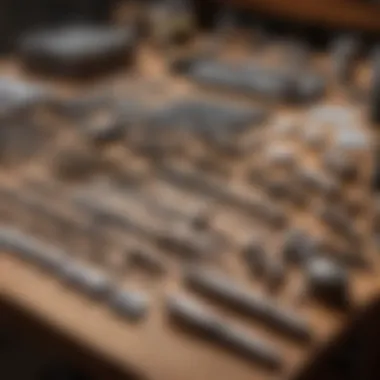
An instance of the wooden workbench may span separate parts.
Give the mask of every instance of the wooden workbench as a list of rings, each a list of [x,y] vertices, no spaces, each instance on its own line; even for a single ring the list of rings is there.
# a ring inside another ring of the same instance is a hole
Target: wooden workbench
[[[178,270],[181,266],[175,258],[169,258],[169,274],[158,280],[133,275],[125,280],[128,285],[145,291],[150,297],[150,310],[146,319],[133,323],[126,321],[112,313],[106,305],[88,299],[74,290],[65,286],[56,278],[30,264],[22,262],[5,251],[0,257],[0,296],[9,304],[26,311],[51,328],[57,330],[84,347],[89,347],[101,357],[130,373],[131,368],[143,378],[154,380],[180,379],[184,380],[235,379],[263,379],[294,378],[358,316],[361,312],[378,299],[380,292],[379,261],[371,244],[366,244],[365,254],[370,258],[370,270],[352,270],[350,275],[351,297],[354,313],[347,314],[324,308],[311,299],[302,304],[298,303],[299,289],[303,286],[299,272],[290,273],[286,290],[273,297],[278,303],[294,310],[309,322],[314,339],[310,345],[295,343],[280,336],[269,329],[263,329],[253,320],[238,317],[233,311],[227,311],[211,303],[211,307],[228,320],[245,327],[249,332],[270,342],[281,352],[285,365],[281,372],[271,372],[263,369],[255,363],[244,360],[182,331],[168,323],[168,317],[164,307],[166,296],[179,290],[188,294],[188,290],[183,290]],[[0,179],[5,186],[11,189],[25,189],[24,184],[33,178],[53,185],[43,197],[49,203],[55,202],[61,210],[66,207],[66,196],[82,188],[82,184],[76,185],[66,184],[51,178],[51,167],[48,156],[41,154],[37,158],[2,171]],[[203,90],[184,79],[169,77],[165,71],[162,60],[149,50],[142,49],[138,76],[129,81],[151,80],[166,92],[162,93],[158,89],[159,98],[164,98],[168,92],[170,98],[193,95],[212,96],[225,101],[232,95]],[[261,221],[248,219],[239,212],[221,207],[221,211],[215,211],[215,224],[230,239],[237,238],[232,246],[236,248],[256,229],[268,237],[268,247],[274,251],[278,249],[282,238],[282,232],[263,227]],[[252,291],[267,294],[259,280],[249,278],[243,265],[238,263],[236,251],[225,252],[222,260],[215,265]],[[358,188],[366,207],[360,223],[364,236],[371,237],[372,200],[369,191],[370,161],[370,151],[362,152],[363,182]],[[305,120],[305,109],[287,108],[281,105],[270,105],[272,116],[271,120],[257,135],[263,145],[283,139],[271,127],[278,115],[289,115],[299,120]],[[305,226],[314,233],[322,235],[324,230],[308,209],[300,213],[285,205],[293,225]],[[171,192],[166,188],[161,192],[176,200],[184,200],[172,205],[176,208],[188,210],[196,197],[176,189]],[[323,103],[349,105],[360,113],[365,108],[361,105],[355,105],[340,92],[332,89]],[[251,156],[248,160],[237,164],[229,181],[229,186],[241,183],[241,171],[260,159]],[[156,182],[152,165],[143,173],[147,181],[141,190],[142,194],[154,194]],[[118,91],[127,88],[128,74],[118,73],[104,81],[104,85],[111,82]],[[128,172],[138,160],[117,150],[114,156],[110,154],[111,160],[130,160],[130,166],[119,165]],[[82,92],[82,85],[65,85],[63,93],[68,94]],[[303,152],[302,145],[298,151],[301,161],[313,162],[312,153]],[[328,64],[325,58],[315,57],[313,65],[325,69]],[[4,64],[4,71],[20,76],[17,66]],[[241,104],[261,104],[260,100],[237,97]],[[134,238],[127,234],[125,242],[117,248],[128,245],[128,238]],[[27,231],[26,223],[21,216],[19,222]],[[76,215],[77,211],[72,205],[67,207]],[[64,141],[67,132],[62,132],[60,142]],[[369,128],[363,124],[363,130],[370,135]],[[364,83],[368,75],[363,71]],[[250,193],[252,188],[246,188],[245,193]],[[57,192],[57,184],[61,192]]]

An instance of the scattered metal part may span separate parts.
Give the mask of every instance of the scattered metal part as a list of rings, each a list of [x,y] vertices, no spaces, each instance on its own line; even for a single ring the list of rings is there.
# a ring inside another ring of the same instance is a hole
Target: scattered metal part
[[[109,297],[108,301],[109,305],[115,312],[121,316],[126,318],[132,321],[139,321],[143,319],[146,315],[148,311],[149,305],[148,298],[142,293],[134,291],[122,289],[115,289]]]
[[[352,127],[343,125],[339,128],[335,130],[334,137],[334,143],[338,149],[348,153],[357,151],[361,151],[361,152],[369,150],[371,147],[371,142],[368,135],[358,127],[360,122],[358,119],[356,127]]]
[[[79,220],[69,218],[69,216],[48,204],[44,202],[44,198],[36,198],[27,192],[23,191],[22,192],[13,190],[13,200],[17,206],[13,205],[11,209],[15,210],[15,207],[18,207],[17,213],[17,223],[21,221],[28,233],[35,231],[35,227],[46,238],[50,241],[57,241],[64,244],[69,243],[75,233],[81,229],[81,224]],[[19,216],[25,215],[25,220]]]
[[[303,319],[289,311],[280,307],[268,300],[241,287],[228,278],[219,273],[199,268],[195,270],[190,270],[185,277],[185,283],[192,289],[204,295],[212,298],[233,308],[234,310],[239,311],[259,320],[264,324],[285,335],[296,340],[307,341],[311,339],[311,332],[309,326]]]
[[[336,126],[340,126],[346,124],[346,126],[353,126],[356,119],[356,111],[345,105],[339,105],[324,103],[324,104],[313,107],[308,111],[308,115],[311,120],[320,122],[322,124],[330,124]]]
[[[190,299],[180,295],[170,296],[167,302],[167,308],[170,319],[175,322],[190,328],[201,334],[206,338],[216,342],[241,355],[248,359],[275,370],[279,370],[282,365],[281,357],[275,348],[242,330],[230,324],[222,318],[210,311],[202,305]]]
[[[300,265],[304,264],[314,256],[316,255],[317,249],[316,242],[309,236],[305,232],[300,230],[295,229],[287,232],[284,240],[283,253],[283,258],[286,263]]]
[[[73,201],[78,207],[87,212],[94,217],[99,218],[110,226],[120,228],[145,238],[151,236],[151,231],[144,226],[140,225],[139,222],[133,219],[128,215],[122,212],[118,212],[107,203],[103,196],[101,200],[99,197],[93,197],[85,192],[77,194],[73,197]]]
[[[194,261],[202,260],[206,260],[221,252],[219,251],[222,247],[219,241],[212,236],[204,235],[200,236],[200,235],[179,231],[170,231],[162,233],[158,233],[156,237],[156,242],[159,248],[174,254],[186,260]]]
[[[328,305],[339,309],[342,308],[347,308],[349,305],[349,281],[348,274],[344,268],[331,260],[321,257],[314,258],[309,261],[306,268],[308,286],[309,290],[313,296],[324,302]]]
[[[186,75],[193,80],[204,85],[214,86],[251,95],[260,95],[271,99],[284,100],[289,98],[289,78],[287,73],[273,70],[257,66],[253,67],[235,66],[226,64],[213,60],[198,60],[189,65]],[[316,79],[313,75],[305,73],[302,78],[297,79],[296,90],[297,94],[306,101],[315,98],[323,93],[324,89],[324,84],[321,92],[321,78]]]
[[[257,240],[253,240],[244,248],[242,253],[243,259],[246,264],[251,272],[252,272],[253,276],[261,276],[265,273],[267,261],[266,258],[266,253],[263,246]]]
[[[49,245],[35,238],[30,236],[15,228],[2,228],[0,231],[0,243],[2,250],[8,251],[16,255],[23,260],[29,261],[42,269],[53,272],[57,272],[61,269],[66,257],[65,253],[59,250],[55,247]]]
[[[76,288],[80,291],[93,298],[105,298],[112,288],[112,283],[110,279],[104,274],[80,263],[70,260],[62,267],[60,275],[65,283]]]
[[[135,37],[134,33],[131,29],[94,25],[73,25],[69,26],[61,27],[28,33],[19,43],[18,50],[21,60],[28,68],[39,72],[62,76],[69,76],[80,77],[87,76],[111,69],[126,63],[127,59],[131,62],[134,54],[135,46]]]
[[[318,131],[322,131],[324,135],[329,132],[333,132],[339,128],[355,129],[357,125],[358,121],[358,115],[356,111],[351,107],[334,105],[329,105],[323,104],[325,105],[313,107],[307,114],[308,123],[306,125],[307,131],[309,130],[318,135]]]
[[[252,216],[261,218],[272,226],[280,228],[286,223],[287,219],[284,211],[269,201],[261,198],[257,199],[249,197],[240,197],[236,195],[230,190],[226,189],[224,185],[204,176],[202,173],[178,170],[175,166],[167,166],[160,171],[163,178],[174,185],[189,191],[197,192],[204,196],[213,198],[218,201],[230,206],[236,207]]]
[[[158,257],[158,254],[154,255],[140,249],[133,249],[129,254],[129,263],[142,269],[150,274],[155,275],[162,275],[166,272],[166,268],[162,259]]]
[[[266,111],[262,108],[248,108],[227,103],[194,99],[187,99],[170,104],[154,112],[149,119],[148,124],[153,127],[171,127],[180,128],[193,133],[213,139],[217,138],[222,133],[227,133],[233,135],[240,132],[243,132],[253,125],[258,124],[264,121],[266,116]]]
[[[47,104],[53,101],[54,97],[51,91],[46,88],[33,85],[29,83],[15,80],[8,77],[0,78],[0,116],[4,117],[8,116],[17,115],[21,113],[37,106]]]

